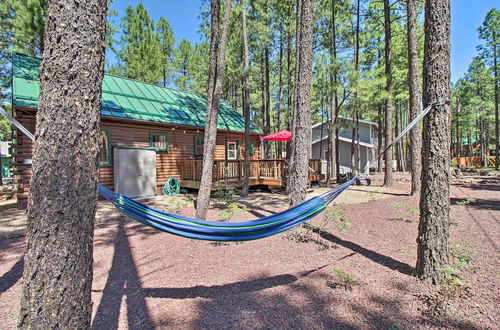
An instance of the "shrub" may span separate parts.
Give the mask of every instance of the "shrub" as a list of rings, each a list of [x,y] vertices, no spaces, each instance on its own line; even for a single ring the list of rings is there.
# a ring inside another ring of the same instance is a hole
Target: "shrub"
[[[328,208],[324,211],[323,220],[323,225],[320,230],[330,222],[334,222],[337,229],[342,232],[346,231],[350,228],[352,224],[344,218],[345,208],[345,204],[338,204]]]
[[[349,291],[352,291],[353,286],[357,281],[358,283],[358,278],[354,275],[352,275],[343,270],[339,269],[332,270],[336,278],[336,282],[327,282],[327,285],[332,288],[342,288]]]

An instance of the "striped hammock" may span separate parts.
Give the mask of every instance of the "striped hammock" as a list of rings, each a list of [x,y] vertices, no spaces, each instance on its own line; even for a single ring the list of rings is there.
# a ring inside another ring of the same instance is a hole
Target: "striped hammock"
[[[258,219],[245,222],[214,222],[197,220],[171,213],[162,211],[135,201],[100,185],[98,186],[99,192],[103,197],[113,203],[117,209],[126,215],[150,227],[176,235],[194,239],[216,241],[243,241],[263,238],[280,233],[299,225],[321,213],[335,198],[357,180],[357,176],[349,181],[322,194],[282,212]]]

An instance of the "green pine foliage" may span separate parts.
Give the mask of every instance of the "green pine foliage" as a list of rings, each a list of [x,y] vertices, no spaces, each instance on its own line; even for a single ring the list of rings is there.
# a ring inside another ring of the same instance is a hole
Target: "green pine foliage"
[[[135,8],[129,6],[126,10],[126,15],[122,20],[122,41],[124,46],[118,53],[121,62],[124,66],[124,74],[128,77],[150,83],[157,84],[163,79],[163,58],[159,35],[155,32],[155,22],[150,17],[144,5],[140,4]]]
[[[357,110],[361,119],[377,121],[383,110],[385,98],[383,2],[376,0],[359,0],[359,67],[355,70],[356,25],[358,0],[316,0],[314,6],[314,52],[312,98],[313,124],[331,119],[335,94],[340,102],[340,115],[352,117]],[[108,72],[151,83],[206,95],[208,76],[208,57],[210,41],[209,17],[210,13],[209,1],[202,2],[200,10],[201,23],[199,29],[201,41],[194,43],[185,39],[175,40],[173,28],[165,17],[160,17],[157,22],[151,18],[146,7],[140,3],[135,7],[127,7],[124,17],[118,17],[109,0],[106,42],[107,50],[116,54],[117,61],[105,66]],[[295,84],[296,32],[296,0],[254,0],[247,3],[250,56],[250,94],[252,122],[262,128],[268,126],[271,132],[287,128],[289,115],[293,109]],[[484,22],[477,30],[482,43],[478,47],[478,56],[472,61],[466,74],[454,84],[452,101],[453,141],[466,145],[470,140],[477,155],[478,145],[482,143],[482,148],[492,147],[495,129],[494,109],[495,77],[500,61],[499,41],[500,11],[493,7],[486,16]],[[10,97],[10,52],[14,50],[37,56],[42,54],[44,25],[48,0],[12,0],[0,2],[0,104],[8,104]],[[395,1],[391,7],[394,99],[395,104],[394,121],[398,115],[401,130],[408,122],[408,89],[407,84],[408,66],[405,1]],[[225,78],[223,82],[223,98],[238,111],[242,109],[242,66],[243,46],[241,28],[241,2],[236,2],[232,9],[227,52]],[[423,60],[423,1],[417,1],[419,53]],[[273,156],[277,156],[277,146],[272,144]],[[334,26],[336,36],[333,44]]]

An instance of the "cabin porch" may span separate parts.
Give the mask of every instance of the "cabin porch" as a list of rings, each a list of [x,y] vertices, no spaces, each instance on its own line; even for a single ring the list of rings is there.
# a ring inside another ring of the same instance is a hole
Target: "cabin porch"
[[[272,188],[280,188],[286,186],[286,175],[288,165],[286,159],[256,159],[250,161],[250,168],[251,172],[250,181],[250,186],[261,185],[266,185]],[[243,181],[243,172],[244,160],[215,160],[213,171],[213,182],[226,183],[235,187],[242,187]],[[179,162],[180,172],[180,181],[181,187],[198,189],[200,185],[202,170],[202,159],[190,160],[182,160]],[[318,181],[322,180],[325,176],[321,174],[321,159],[309,159],[309,182]]]

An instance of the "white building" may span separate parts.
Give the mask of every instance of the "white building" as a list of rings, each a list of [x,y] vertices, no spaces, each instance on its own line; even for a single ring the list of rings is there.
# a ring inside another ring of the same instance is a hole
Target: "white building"
[[[360,170],[363,174],[368,174],[370,168],[376,168],[377,165],[376,156],[378,142],[377,133],[377,123],[365,120],[359,120],[360,160],[361,165]],[[340,173],[346,173],[351,171],[351,160],[352,128],[357,123],[351,118],[339,116],[338,123],[340,124],[339,133],[339,147]],[[325,161],[323,173],[326,173],[326,161],[328,153],[328,130],[329,122],[312,126],[312,135],[311,158],[321,158]]]

